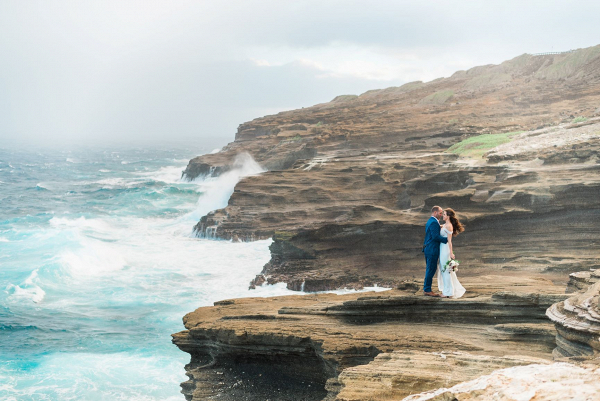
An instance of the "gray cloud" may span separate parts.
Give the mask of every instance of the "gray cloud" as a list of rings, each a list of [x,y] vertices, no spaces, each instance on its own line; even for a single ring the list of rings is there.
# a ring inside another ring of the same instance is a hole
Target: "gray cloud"
[[[600,10],[600,3],[591,1],[527,0],[492,0],[488,1],[466,0],[439,1],[373,0],[311,0],[288,2],[276,0],[239,2],[228,0],[220,2],[223,6],[216,18],[208,22],[211,29],[224,28],[230,37],[249,45],[283,45],[303,47],[326,46],[338,41],[374,46],[411,48],[430,47],[436,48],[453,44],[478,43],[485,41],[492,46],[501,42],[506,46],[521,46],[524,51],[536,51],[527,47],[548,46],[589,46],[594,44],[598,32],[596,16]],[[193,11],[201,15],[201,11],[197,9]]]
[[[427,80],[479,64],[496,63],[523,53],[586,47],[597,44],[600,31],[595,17],[600,14],[600,3],[589,1],[437,1],[433,2],[405,1],[310,0],[287,2],[278,0],[166,1],[146,0],[81,2],[68,0],[60,1],[0,2],[0,140],[24,139],[37,142],[109,140],[181,139],[194,138],[212,143],[232,141],[237,124],[262,115],[327,101],[339,94],[359,93],[416,79]]]
[[[179,64],[158,64],[141,72],[133,78],[122,82],[118,91],[113,91],[103,97],[95,109],[103,111],[92,125],[106,132],[119,132],[120,136],[132,132],[145,132],[152,137],[159,137],[164,132],[187,137],[206,136],[232,137],[235,127],[240,123],[267,114],[327,101],[337,94],[358,91],[363,92],[373,87],[373,81],[350,78],[317,78],[319,71],[300,63],[292,63],[280,66],[260,67],[249,61],[222,61],[213,63],[183,65]],[[172,131],[176,125],[178,132]],[[166,80],[167,86],[161,81]]]

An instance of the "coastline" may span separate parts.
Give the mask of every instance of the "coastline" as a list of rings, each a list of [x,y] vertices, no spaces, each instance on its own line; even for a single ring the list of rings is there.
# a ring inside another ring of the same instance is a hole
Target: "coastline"
[[[291,290],[308,292],[379,285],[395,288],[384,294],[312,295],[266,299],[224,300],[184,316],[185,331],[173,335],[174,344],[193,357],[185,369],[190,380],[181,384],[187,399],[239,399],[318,400],[399,399],[417,392],[452,386],[498,369],[534,363],[551,364],[553,358],[583,365],[595,363],[599,347],[593,340],[597,307],[588,302],[597,297],[594,219],[600,217],[600,169],[598,165],[600,146],[600,57],[582,57],[597,52],[598,46],[563,55],[521,56],[497,66],[476,67],[444,79],[369,92],[357,97],[337,97],[332,102],[261,118],[241,125],[234,141],[216,153],[193,158],[183,174],[189,179],[225,174],[235,168],[235,156],[246,152],[268,171],[239,181],[225,208],[209,212],[194,226],[198,236],[247,241],[272,237],[271,259],[249,286],[283,283]],[[468,291],[463,300],[432,300],[419,296],[424,266],[420,249],[427,212],[435,204],[455,209],[468,228],[455,242],[461,262],[461,281]],[[461,376],[449,374],[446,381],[431,379],[441,355],[453,355],[442,359],[467,367]],[[278,372],[286,377],[286,388],[275,378]],[[558,68],[569,63],[578,63],[571,70]],[[584,310],[589,319],[577,320]],[[501,73],[511,79],[495,80]]]

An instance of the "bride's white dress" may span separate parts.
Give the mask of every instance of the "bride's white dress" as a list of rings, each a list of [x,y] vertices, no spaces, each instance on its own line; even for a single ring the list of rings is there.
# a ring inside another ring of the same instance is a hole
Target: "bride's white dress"
[[[440,254],[437,273],[438,283],[438,289],[444,296],[448,296],[454,298],[459,298],[463,296],[466,291],[464,287],[460,283],[456,275],[457,274],[447,267],[445,272],[441,272],[441,266],[444,266],[450,258],[450,252],[449,245],[447,244],[440,243]],[[445,227],[441,228],[440,235],[447,238],[450,234]]]

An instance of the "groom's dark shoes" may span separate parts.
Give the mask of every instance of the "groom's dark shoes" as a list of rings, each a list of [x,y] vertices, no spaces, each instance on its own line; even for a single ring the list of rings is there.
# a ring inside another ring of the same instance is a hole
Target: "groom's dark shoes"
[[[424,292],[424,295],[427,296],[436,297],[440,297],[440,295],[433,292]]]

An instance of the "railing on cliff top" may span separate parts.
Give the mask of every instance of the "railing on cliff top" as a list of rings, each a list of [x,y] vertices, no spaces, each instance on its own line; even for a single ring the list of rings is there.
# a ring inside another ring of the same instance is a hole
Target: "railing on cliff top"
[[[540,56],[551,55],[555,55],[566,54],[574,52],[576,50],[567,50],[569,51],[557,52],[546,52],[542,53],[530,54],[533,56]]]

